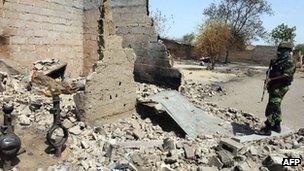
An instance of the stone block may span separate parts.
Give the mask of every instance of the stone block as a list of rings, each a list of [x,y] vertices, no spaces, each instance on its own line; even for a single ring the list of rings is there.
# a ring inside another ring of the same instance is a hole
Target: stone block
[[[231,139],[227,138],[228,139],[224,139],[220,141],[219,146],[221,148],[231,152],[234,155],[238,155],[239,151],[243,148],[243,144],[237,142]]]

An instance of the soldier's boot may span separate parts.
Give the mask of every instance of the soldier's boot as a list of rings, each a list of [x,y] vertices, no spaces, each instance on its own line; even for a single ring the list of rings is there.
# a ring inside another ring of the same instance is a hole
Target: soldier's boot
[[[270,136],[271,134],[272,126],[271,128],[270,122],[269,124],[267,120],[265,123],[265,126],[260,129],[258,133],[259,135],[263,135]]]
[[[274,126],[272,126],[271,130],[272,130],[278,133],[281,133],[281,123],[280,122],[276,122]]]

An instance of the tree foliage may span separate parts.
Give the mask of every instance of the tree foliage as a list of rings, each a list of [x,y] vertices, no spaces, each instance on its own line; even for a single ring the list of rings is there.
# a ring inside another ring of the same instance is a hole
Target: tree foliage
[[[223,54],[227,49],[229,46],[229,41],[231,37],[231,31],[230,27],[226,24],[220,21],[209,21],[211,22],[207,22],[204,26],[203,25],[198,36],[197,37],[195,44],[195,48],[199,54],[200,53],[203,56],[212,58],[211,59],[211,66],[209,66],[209,69],[214,69],[215,62],[219,56]]]
[[[185,34],[182,39],[183,42],[187,43],[192,44],[195,38],[195,34],[193,33],[187,33],[189,34]]]
[[[222,0],[218,3],[212,3],[209,7],[205,9],[203,13],[208,20],[217,20],[229,25],[231,29],[231,36],[229,48],[241,49],[252,40],[260,38],[266,38],[267,34],[264,27],[263,28],[263,23],[261,19],[261,15],[271,15],[272,13],[271,5],[265,0]],[[228,61],[228,50],[226,56]]]
[[[304,44],[299,44],[294,48],[297,50],[301,51],[301,52],[304,56]]]
[[[296,32],[295,34],[296,28],[297,27],[290,27],[287,25],[283,23],[282,23],[272,30],[271,34],[271,38],[273,42],[277,45],[281,42],[283,41],[287,41],[293,43],[295,42]]]
[[[171,28],[171,27],[174,23],[172,14],[171,16],[168,16],[162,13],[160,10],[156,9],[156,11],[152,11],[151,13],[151,17],[152,17],[155,29],[158,34],[163,37],[166,37],[167,33]]]

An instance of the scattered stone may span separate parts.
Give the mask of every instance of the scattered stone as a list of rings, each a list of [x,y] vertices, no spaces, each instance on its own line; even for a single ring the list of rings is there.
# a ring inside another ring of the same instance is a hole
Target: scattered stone
[[[69,132],[72,134],[76,135],[80,135],[83,131],[81,130],[79,125],[75,125],[75,126],[69,129]]]
[[[184,144],[185,157],[188,159],[193,160],[195,160],[196,159],[195,154],[195,149],[191,146],[187,144]]]
[[[83,160],[80,162],[84,169],[87,170],[90,168],[89,163],[85,160]]]
[[[197,171],[219,171],[217,167],[198,167]]]
[[[63,126],[67,128],[68,129],[69,129],[75,125],[75,124],[70,121],[69,119],[65,119],[62,124],[63,124]]]
[[[222,169],[224,165],[221,161],[217,156],[214,156],[210,158],[208,165],[212,167],[213,166],[217,167],[218,169]]]
[[[245,171],[254,170],[252,169],[251,169],[249,165],[248,166],[247,162],[241,162],[243,163],[239,164],[233,168],[233,171]],[[255,170],[257,170],[256,168]]]
[[[258,155],[258,149],[257,151],[256,147],[252,146],[250,146],[250,153],[254,156]]]
[[[138,153],[134,153],[131,157],[132,160],[135,165],[139,166],[143,166],[144,165],[144,161],[143,160],[139,155]]]
[[[28,126],[31,125],[31,121],[29,117],[28,117],[24,114],[23,114],[18,117],[18,118],[20,125],[24,126]]]
[[[165,138],[167,139],[164,139],[163,147],[165,151],[168,151],[175,150],[175,145],[176,147],[175,142],[174,140],[170,138]]]
[[[270,170],[266,167],[260,167],[260,171],[268,171]]]
[[[84,149],[88,149],[90,147],[89,142],[84,140],[85,141],[81,141],[81,144]]]
[[[170,168],[170,166],[163,164],[162,164],[160,168],[160,171],[174,171],[174,170]]]
[[[304,128],[301,128],[300,130],[299,128],[298,135],[304,136]]]
[[[108,141],[104,144],[103,149],[104,153],[105,151],[105,155],[103,156],[110,158],[111,158],[112,154],[114,148],[112,143]]]
[[[136,140],[140,140],[143,139],[144,135],[143,133],[137,130],[134,130],[132,133],[132,134]]]
[[[128,169],[131,171],[139,171],[136,166],[131,163],[128,163]]]
[[[217,151],[218,156],[222,163],[223,163],[224,167],[232,167],[234,164],[233,155],[229,152],[225,150],[219,150],[221,151]]]
[[[284,167],[282,165],[283,159],[284,157],[282,156],[274,155],[270,155],[261,163],[265,166],[271,171],[284,171]]]
[[[237,142],[231,139],[230,139],[226,138],[228,139],[224,139],[220,141],[219,146],[221,148],[231,152],[234,155],[238,155],[239,151],[243,148],[243,144]]]
[[[43,106],[43,102],[42,99],[36,99],[36,100],[31,102],[29,108],[30,110],[34,112],[39,109]]]
[[[117,146],[123,148],[128,148],[135,149],[146,148],[161,147],[163,143],[163,141],[159,140],[151,140],[149,141],[131,141],[121,142],[117,143]]]
[[[296,149],[297,149],[301,147],[301,146],[296,140],[294,141],[293,142],[293,147],[291,148]]]

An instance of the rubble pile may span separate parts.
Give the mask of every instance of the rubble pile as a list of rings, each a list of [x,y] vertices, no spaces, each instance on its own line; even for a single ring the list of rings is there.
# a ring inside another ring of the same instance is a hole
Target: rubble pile
[[[245,67],[236,67],[228,68],[220,72],[232,74],[234,74],[238,76],[239,77],[243,76],[247,76],[251,77],[257,74],[258,74],[262,73],[261,69],[253,68],[251,68],[247,66]]]
[[[34,67],[33,69],[37,71],[46,71],[52,69],[61,65],[61,64],[60,60],[56,59],[47,59],[43,60],[37,61],[34,63]]]
[[[60,95],[61,101],[61,115],[63,119],[62,123],[68,129],[70,133],[65,152],[70,156],[66,159],[48,169],[79,170],[158,170],[164,171],[177,170],[196,170],[200,171],[217,170],[231,170],[235,171],[244,170],[259,170],[263,171],[272,170],[276,167],[281,166],[279,162],[284,158],[291,157],[304,159],[304,131],[302,130],[293,135],[282,138],[275,138],[242,144],[220,134],[210,135],[200,135],[195,139],[176,135],[175,132],[167,132],[160,126],[149,118],[144,118],[136,112],[129,118],[120,119],[119,121],[102,125],[98,127],[91,127],[84,122],[77,120],[75,112],[76,106],[73,98],[73,94],[69,95]],[[45,134],[52,124],[53,120],[52,116],[49,111],[52,106],[52,99],[27,89],[27,80],[22,76],[11,76],[1,72],[0,78],[3,89],[0,98],[0,103],[1,107],[5,103],[13,103],[15,108],[13,114],[16,119],[15,129],[33,129],[42,134]],[[204,96],[217,92],[221,92],[221,87],[217,87],[211,84],[209,88],[199,83],[191,82],[186,82],[181,91],[187,98],[197,106],[210,114],[218,116],[227,122],[245,125],[247,130],[248,128],[256,129],[262,122],[251,114],[246,113],[230,108],[221,108],[214,104],[204,103]],[[153,85],[137,83],[138,101],[149,96],[165,90]],[[302,170],[303,166],[284,169]]]
[[[203,100],[209,97],[211,97],[215,95],[215,94],[219,94],[226,95],[226,93],[224,89],[221,84],[222,83],[218,83],[206,84],[198,81],[192,80],[186,80],[188,81],[184,81],[184,82],[180,89],[180,92],[184,95],[193,99],[198,100]]]

